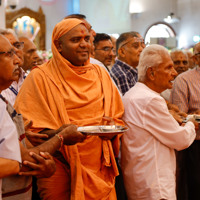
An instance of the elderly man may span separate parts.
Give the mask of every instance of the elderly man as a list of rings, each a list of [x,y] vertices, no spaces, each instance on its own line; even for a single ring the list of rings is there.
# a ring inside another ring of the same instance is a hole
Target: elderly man
[[[23,70],[27,73],[29,73],[32,68],[36,66],[37,66],[37,61],[39,58],[39,56],[37,52],[37,48],[33,42],[28,38],[23,36],[24,37],[19,37],[19,41],[24,43],[23,51],[23,55],[24,61],[22,66]]]
[[[187,55],[188,57],[189,69],[193,69],[196,65],[193,58],[193,53],[189,50],[184,50],[184,51]]]
[[[75,124],[79,126],[96,125],[100,125],[104,123],[106,119],[113,118],[117,124],[124,124],[120,119],[123,113],[123,107],[121,99],[117,90],[112,83],[108,74],[105,70],[96,65],[89,64],[90,46],[90,35],[85,25],[81,20],[75,19],[65,19],[56,25],[53,31],[52,38],[52,48],[53,56],[51,60],[40,67],[34,69],[27,77],[17,98],[16,103],[16,109],[22,112],[25,122],[33,120],[32,132],[44,132],[48,133],[52,129],[58,129],[62,124],[69,123]],[[56,156],[56,163],[57,169],[55,173],[51,178],[45,179],[40,179],[38,184],[40,195],[43,199],[61,200],[66,199],[116,199],[116,195],[114,187],[115,178],[118,174],[114,156],[118,154],[119,146],[119,137],[105,139],[97,136],[88,136],[83,143],[69,147],[65,146],[61,149],[62,155],[60,161]]]
[[[94,40],[94,58],[100,61],[104,65],[108,72],[109,72],[109,70],[108,66],[110,66],[112,62],[114,55],[115,55],[113,49],[113,44],[110,36],[104,33],[97,33]]]
[[[166,49],[159,45],[151,45],[145,48],[141,54],[138,69],[138,81],[135,86],[130,89],[123,97],[123,101],[125,109],[124,119],[130,129],[123,135],[122,142],[122,167],[126,191],[127,191],[128,199],[133,200],[137,199],[152,200],[168,199],[172,200],[176,200],[175,187],[175,174],[176,162],[174,149],[180,150],[188,147],[194,140],[196,136],[195,132],[194,119],[184,125],[186,126],[180,126],[169,113],[165,100],[160,95],[161,92],[168,88],[172,88],[172,82],[177,74],[177,73],[173,67],[173,63]]]
[[[23,52],[22,50],[24,46],[24,43],[19,41],[16,35],[13,30],[9,29],[0,29],[0,33],[6,37],[12,45],[16,52],[18,57],[19,57],[19,72],[20,72],[17,80],[12,82],[12,84],[6,89],[1,92],[2,95],[8,100],[11,105],[14,105],[16,97],[20,89],[25,78],[25,73],[23,69],[21,67],[23,64]]]
[[[6,105],[3,100],[1,94],[0,96],[0,151],[0,199],[2,199],[1,191],[2,187],[2,178],[18,173],[20,169],[21,158],[20,149],[18,141],[16,128],[9,115],[6,109]],[[19,73],[18,66],[19,62],[19,58],[15,55],[13,55],[13,49],[12,47],[5,38],[1,35],[0,36],[0,72],[0,92],[4,89],[9,86],[12,81],[12,80],[16,80],[18,77]],[[9,78],[11,81],[8,81]]]
[[[186,52],[185,52],[181,50],[175,50],[171,52],[170,55],[172,60],[174,64],[174,67],[178,74],[180,74],[188,70],[189,66],[188,56],[187,56]]]
[[[181,111],[190,114],[200,114],[200,67],[199,69],[200,63],[200,43],[197,43],[194,47],[194,53],[193,58],[196,64],[196,67],[186,72],[179,75],[175,80],[172,90],[170,100],[173,104],[177,105]],[[200,151],[200,140],[199,142],[200,135],[200,131],[197,131],[198,138],[191,146],[191,147],[187,149],[180,153],[179,160],[179,166],[182,168],[179,174],[179,181],[177,190],[178,194],[178,199],[200,199],[200,194],[198,185],[200,185],[200,171],[199,173],[200,163],[199,153]],[[183,191],[181,186],[185,186],[184,193]]]
[[[175,50],[170,53],[170,55],[172,60],[174,64],[174,67],[178,74],[178,75],[188,70],[189,66],[188,56],[187,56],[186,52],[185,52],[181,50]],[[161,95],[165,100],[169,101],[170,99],[171,89],[168,89],[164,91],[161,94]]]
[[[110,74],[112,78],[115,82],[120,91],[123,95],[132,87],[134,86],[137,81],[138,76],[136,67],[137,67],[139,60],[140,55],[145,46],[144,41],[140,34],[137,32],[129,32],[125,33],[122,33],[119,37],[116,42],[116,50],[118,59],[117,59],[115,63],[111,69]]]

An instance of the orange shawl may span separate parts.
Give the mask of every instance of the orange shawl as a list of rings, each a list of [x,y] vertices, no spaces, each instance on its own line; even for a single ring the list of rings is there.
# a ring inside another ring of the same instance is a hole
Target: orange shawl
[[[26,123],[31,120],[33,121],[32,131],[38,132],[45,128],[52,129],[57,129],[64,124],[73,123],[80,126],[89,125],[98,125],[102,124],[102,116],[108,116],[113,118],[117,124],[124,124],[120,119],[123,113],[123,105],[119,94],[116,88],[113,84],[107,72],[102,68],[97,65],[92,64],[87,61],[84,66],[74,66],[60,55],[55,46],[54,41],[82,22],[76,19],[68,19],[62,21],[55,26],[52,37],[52,49],[53,57],[50,61],[35,69],[27,76],[17,97],[15,105],[16,110],[22,114],[25,122]],[[119,149],[119,140],[118,136],[113,142],[103,140],[96,136],[91,136],[82,143],[71,146],[64,146],[62,153],[70,166],[71,178],[71,200],[98,199],[107,199],[112,189],[114,188],[115,178],[118,174],[118,170],[115,161],[114,152],[117,156]],[[82,162],[82,158],[90,160],[94,160],[93,165],[97,165],[95,160],[99,157],[100,166],[94,169],[88,169],[87,161]],[[99,168],[98,172],[94,171]],[[90,148],[92,153],[90,155]]]

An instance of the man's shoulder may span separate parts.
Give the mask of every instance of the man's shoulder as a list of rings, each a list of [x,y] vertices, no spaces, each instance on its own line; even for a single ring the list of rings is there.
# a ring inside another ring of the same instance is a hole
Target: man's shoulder
[[[125,74],[125,73],[122,69],[121,65],[116,61],[114,65],[112,67],[110,71],[111,75],[113,75],[117,77],[119,77],[123,76],[124,78]]]
[[[132,99],[137,98],[143,98],[145,99],[147,97],[152,97],[150,98],[159,97],[159,95],[155,92],[148,88],[145,84],[138,82],[128,91],[127,92],[124,96],[125,99],[126,97],[131,99],[134,98]]]
[[[157,93],[148,88],[147,86],[141,83],[137,82],[122,98],[123,101],[126,108],[127,107],[128,109],[128,104],[136,105],[140,107],[145,107],[151,104],[164,101],[164,99]]]
[[[90,57],[90,63],[98,65],[102,67],[105,67],[103,63],[98,60],[94,58]]]
[[[176,79],[178,78],[179,79],[185,79],[189,78],[195,74],[196,73],[196,69],[191,69],[193,70],[189,70],[184,72],[179,75],[178,75]]]

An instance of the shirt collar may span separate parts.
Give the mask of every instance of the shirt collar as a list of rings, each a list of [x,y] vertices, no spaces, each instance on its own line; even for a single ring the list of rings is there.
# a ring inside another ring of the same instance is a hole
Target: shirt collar
[[[122,61],[118,59],[117,58],[115,63],[121,67],[122,66],[127,69],[134,72],[135,73],[137,73],[137,68],[135,68]]]

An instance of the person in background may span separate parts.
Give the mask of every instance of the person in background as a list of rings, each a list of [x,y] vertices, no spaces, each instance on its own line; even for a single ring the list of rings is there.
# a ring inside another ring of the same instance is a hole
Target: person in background
[[[170,102],[178,106],[179,109],[189,115],[197,114],[198,116],[200,113],[200,66],[200,43],[197,43],[194,47],[193,53],[193,58],[195,62],[196,67],[186,72],[181,74],[175,79],[170,98]],[[200,151],[200,131],[198,130],[196,139],[191,146],[187,149],[178,153],[178,161],[179,173],[177,187],[177,198],[181,200],[190,199],[200,199],[200,194],[198,185],[200,185],[200,171],[199,173],[200,163],[199,153]]]
[[[20,36],[22,37],[19,37],[19,41],[24,43],[23,51],[23,55],[24,61],[22,66],[21,66],[26,73],[28,74],[33,67],[37,66],[37,61],[39,58],[39,56],[37,52],[37,48],[33,42],[28,38],[24,36]]]
[[[175,51],[171,51],[170,54],[172,60],[174,64],[174,67],[178,74],[178,75],[188,70],[189,66],[189,63],[187,53],[181,50],[173,50]]]
[[[129,200],[141,199],[146,200],[164,200],[168,199],[172,200],[176,200],[175,183],[175,177],[176,161],[174,149],[181,150],[190,146],[196,137],[195,128],[199,125],[192,119],[183,126],[179,125],[169,112],[165,101],[160,95],[160,93],[168,88],[172,88],[173,83],[172,82],[177,74],[173,66],[173,63],[167,50],[163,47],[159,45],[150,45],[143,50],[140,56],[138,68],[138,81],[123,97],[123,103],[125,108],[125,112],[123,118],[129,129],[122,137],[122,169],[126,191]]]
[[[188,70],[189,66],[189,62],[188,57],[186,53],[187,52],[185,52],[181,50],[174,50],[170,52],[170,54],[172,61],[173,61],[175,70],[177,71],[178,75]],[[161,94],[162,97],[169,102],[171,91],[171,89],[166,89],[168,90],[163,91]]]
[[[100,125],[115,121],[116,124],[123,125],[121,118],[123,114],[123,105],[117,89],[113,84],[107,72],[101,67],[89,63],[90,50],[90,34],[83,21],[71,18],[63,20],[56,25],[53,31],[52,38],[52,50],[53,56],[50,61],[34,69],[27,77],[18,95],[15,106],[23,115],[25,122],[33,121],[32,132],[49,134],[52,130],[57,129],[64,124],[72,123],[78,126]],[[88,136],[83,143],[75,145],[69,147],[65,145],[61,148],[61,154],[55,156],[57,170],[51,178],[38,179],[38,188],[41,198],[46,199],[58,200],[69,199],[116,199],[115,185],[115,177],[119,174],[114,157],[118,155],[119,147],[119,136],[114,137]]]
[[[193,69],[196,65],[195,62],[193,58],[193,53],[189,50],[185,50],[183,51],[187,54],[189,63],[189,69]]]
[[[100,61],[105,67],[108,72],[109,72],[109,68],[108,68],[111,64],[115,54],[114,55],[113,47],[114,49],[113,44],[110,36],[104,33],[97,33],[94,40],[94,57],[95,59]]]
[[[117,56],[116,51],[116,40],[117,40],[114,36],[110,35],[113,46],[113,50],[114,54],[112,61],[109,67],[108,66],[109,70],[110,71],[115,62],[116,56]]]
[[[145,47],[144,41],[141,35],[137,32],[125,32],[127,33],[122,33],[119,37],[116,42],[116,46],[117,58],[114,65],[113,65],[111,69],[110,74],[112,78],[116,84],[120,92],[121,92],[123,96],[130,88],[134,86],[137,81],[137,76],[138,76],[136,67],[137,67],[139,60],[140,55],[142,51]]]

